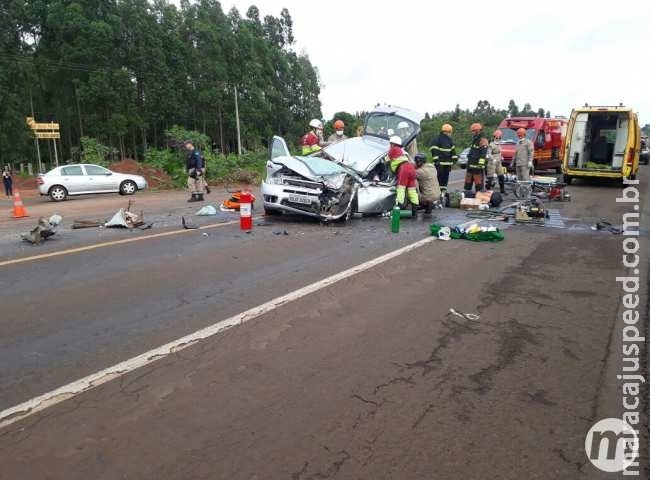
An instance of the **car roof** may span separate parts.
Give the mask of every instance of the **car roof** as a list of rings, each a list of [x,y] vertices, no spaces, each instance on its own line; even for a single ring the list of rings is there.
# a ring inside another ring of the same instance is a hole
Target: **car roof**
[[[424,117],[424,115],[412,110],[397,106],[389,105],[381,105],[372,109],[370,113],[380,112],[378,113],[389,113],[397,115],[405,118],[419,125]]]

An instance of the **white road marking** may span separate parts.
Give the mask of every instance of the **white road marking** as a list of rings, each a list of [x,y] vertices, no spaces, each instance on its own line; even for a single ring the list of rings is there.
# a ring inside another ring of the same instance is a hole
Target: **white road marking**
[[[183,349],[233,326],[240,325],[291,302],[376,266],[433,241],[438,238],[431,236],[328,277],[233,316],[159,347],[100,371],[0,412],[0,429],[13,423],[125,374]]]

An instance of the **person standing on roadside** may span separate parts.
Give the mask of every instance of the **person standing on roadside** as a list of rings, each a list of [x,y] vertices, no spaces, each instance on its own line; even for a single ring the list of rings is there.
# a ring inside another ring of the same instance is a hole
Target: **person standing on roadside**
[[[500,144],[502,136],[502,132],[497,129],[493,134],[492,140],[488,146],[488,151],[490,155],[488,159],[487,167],[486,190],[492,190],[495,186],[495,180],[497,180],[501,194],[505,194],[505,180],[504,169],[502,165],[502,157]]]
[[[464,188],[467,191],[471,191],[473,184],[477,193],[483,190],[484,175],[487,164],[488,140],[483,132],[482,125],[478,123],[474,123],[470,126],[470,130],[473,136],[471,146],[468,155],[467,172],[465,177]]]
[[[187,152],[186,169],[188,176],[187,184],[191,195],[189,202],[203,201],[203,193],[206,186],[204,182],[204,173],[205,171],[203,158],[198,150],[194,146],[193,141],[186,141],[184,145]]]
[[[6,196],[9,197],[13,195],[13,181],[11,169],[8,165],[5,165],[2,172],[3,184],[5,191]]]
[[[528,182],[530,181],[530,172],[534,165],[533,161],[534,155],[534,147],[532,141],[526,137],[527,130],[523,128],[519,128],[516,133],[519,138],[519,140],[516,145],[513,161],[516,171],[517,180]]]

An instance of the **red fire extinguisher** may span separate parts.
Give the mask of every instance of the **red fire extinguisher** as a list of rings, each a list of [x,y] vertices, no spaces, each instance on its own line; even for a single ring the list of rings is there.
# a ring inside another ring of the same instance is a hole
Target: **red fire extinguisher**
[[[240,195],[240,229],[244,231],[248,231],[252,230],[252,196],[250,192],[246,191],[242,191]]]

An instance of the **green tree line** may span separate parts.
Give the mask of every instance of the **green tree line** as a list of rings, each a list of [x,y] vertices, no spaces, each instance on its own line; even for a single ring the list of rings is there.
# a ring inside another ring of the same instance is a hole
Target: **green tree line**
[[[251,6],[243,17],[235,7],[226,14],[216,0],[181,1],[179,9],[165,0],[5,0],[0,3],[0,164],[34,160],[34,141],[25,124],[25,117],[34,116],[37,122],[60,122],[62,158],[78,160],[83,137],[92,138],[106,146],[115,160],[128,155],[140,160],[148,149],[168,147],[168,137],[163,133],[176,125],[208,136],[216,148],[225,153],[237,151],[235,96],[237,90],[242,146],[248,150],[260,149],[274,133],[299,138],[309,118],[321,118],[319,74],[307,56],[294,51],[293,21],[288,10],[283,8],[279,16],[261,16],[257,6]],[[42,142],[42,157],[47,162],[49,142]]]

